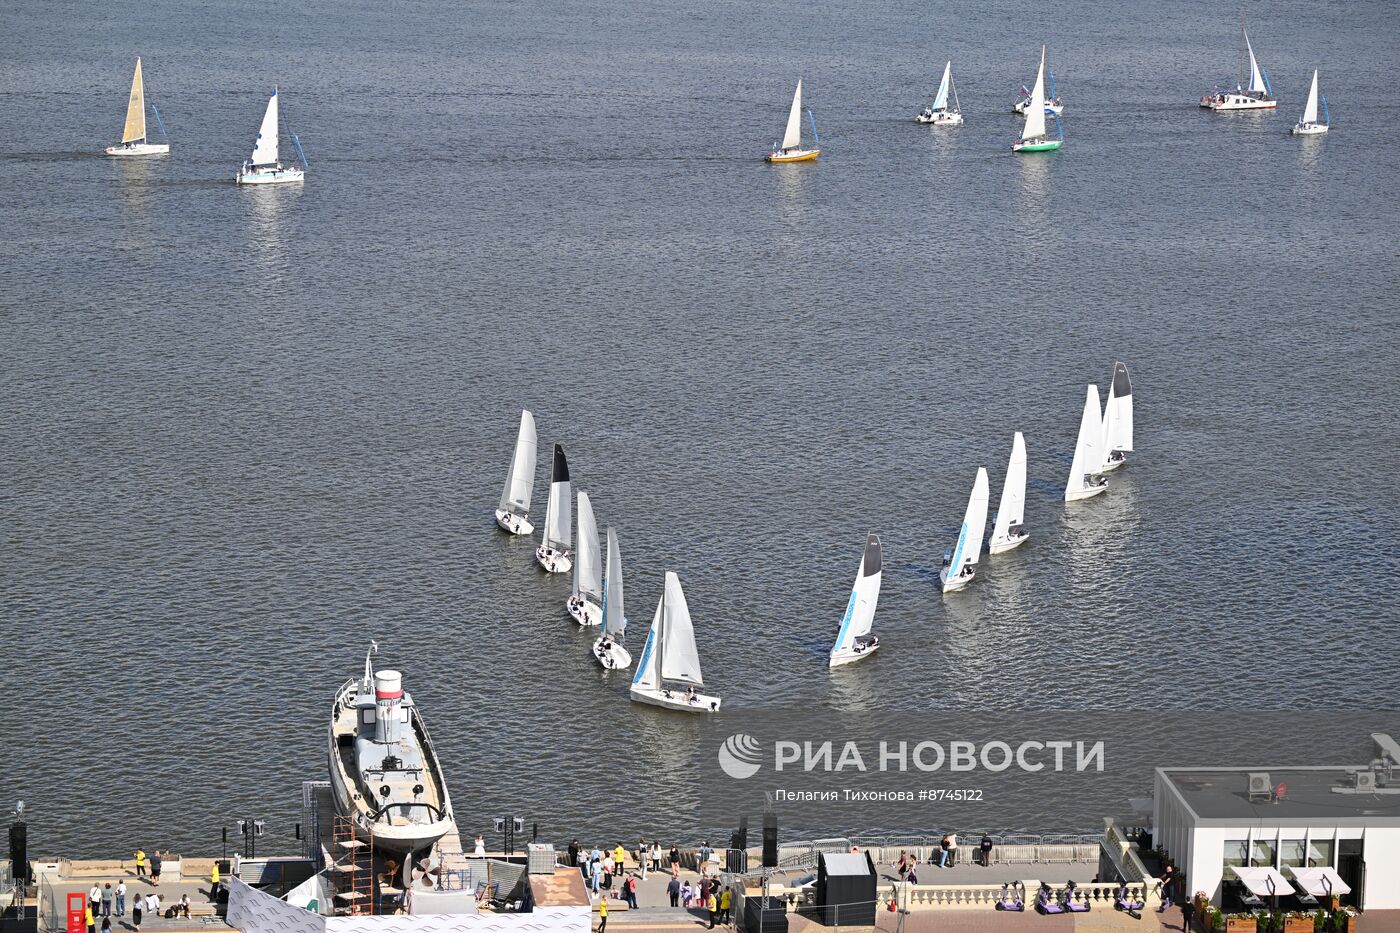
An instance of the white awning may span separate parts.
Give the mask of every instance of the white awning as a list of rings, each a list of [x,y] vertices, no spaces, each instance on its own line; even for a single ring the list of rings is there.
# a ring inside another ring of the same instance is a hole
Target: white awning
[[[1261,897],[1286,896],[1293,893],[1292,885],[1286,877],[1272,867],[1231,867],[1230,871],[1254,894]]]
[[[1297,889],[1301,892],[1317,897],[1348,894],[1352,890],[1331,867],[1304,868],[1291,866],[1286,869],[1293,877]]]

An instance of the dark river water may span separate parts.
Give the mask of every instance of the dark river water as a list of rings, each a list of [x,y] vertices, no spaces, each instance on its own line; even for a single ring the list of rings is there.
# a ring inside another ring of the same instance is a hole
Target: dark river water
[[[267,4],[18,0],[0,10],[0,696],[6,697],[6,797],[28,800],[36,849],[82,856],[158,845],[208,852],[235,815],[263,816],[288,848],[302,780],[323,778],[326,721],[334,691],[377,638],[432,726],[464,829],[504,811],[526,813],[552,838],[595,832],[692,834],[724,789],[695,722],[628,702],[625,677],[601,674],[562,607],[570,581],[537,573],[528,542],[508,540],[491,523],[522,406],[537,413],[542,464],[555,440],[623,547],[636,650],[668,569],[680,574],[699,635],[707,684],[731,711],[838,710],[849,727],[978,709],[981,738],[1039,711],[1147,711],[1093,800],[1048,779],[981,805],[981,826],[1044,830],[1089,829],[1150,785],[1149,765],[1362,761],[1369,732],[1400,697],[1400,552],[1387,533],[1400,511],[1396,145],[1394,16],[1389,4],[1286,1],[1247,11],[1255,48],[1283,103],[1276,114],[1209,114],[1195,100],[1242,69],[1237,13],[1213,3],[621,2],[319,2],[273,17]],[[1029,446],[1028,545],[991,560],[969,590],[943,599],[935,582],[979,464],[990,468],[994,503],[1016,429]],[[1061,498],[1087,381],[1106,383],[1116,358],[1133,369],[1138,447],[1105,496],[1066,509]],[[830,674],[824,663],[869,531],[882,534],[886,563],[877,658]],[[304,187],[240,191],[231,184],[274,82],[312,165]],[[1043,39],[1066,106],[1062,153],[1013,157],[1015,88],[1030,80]],[[95,154],[117,139],[135,55],[173,139],[170,157],[124,163]],[[772,168],[758,158],[778,136],[799,74],[822,136],[818,163]],[[911,123],[950,57],[967,125],[937,131]],[[942,830],[934,817],[813,816],[792,833]],[[1316,66],[1335,126],[1326,138],[1290,138]],[[1331,728],[1288,729],[1293,712],[1333,710]],[[1190,738],[1195,712],[1215,712],[1214,746]]]

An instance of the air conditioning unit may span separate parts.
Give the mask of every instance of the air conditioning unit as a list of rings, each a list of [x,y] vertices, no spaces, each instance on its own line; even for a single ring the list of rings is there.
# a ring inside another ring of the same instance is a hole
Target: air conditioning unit
[[[1370,770],[1359,771],[1353,772],[1352,776],[1354,789],[1359,792],[1375,792],[1377,787],[1376,776],[1375,772]]]
[[[527,845],[528,855],[528,863],[527,870],[529,874],[554,874],[556,862],[555,850],[552,844],[531,843]]]
[[[1269,773],[1265,772],[1248,772],[1248,796],[1251,801],[1260,798],[1267,800],[1272,798],[1273,788]]]

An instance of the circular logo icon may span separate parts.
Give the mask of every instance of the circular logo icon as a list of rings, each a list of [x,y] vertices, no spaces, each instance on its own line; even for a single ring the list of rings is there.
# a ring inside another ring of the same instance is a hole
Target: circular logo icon
[[[736,733],[727,738],[722,744],[718,752],[718,758],[721,769],[732,778],[741,780],[751,777],[759,771],[761,766],[761,745],[753,736],[742,733]]]

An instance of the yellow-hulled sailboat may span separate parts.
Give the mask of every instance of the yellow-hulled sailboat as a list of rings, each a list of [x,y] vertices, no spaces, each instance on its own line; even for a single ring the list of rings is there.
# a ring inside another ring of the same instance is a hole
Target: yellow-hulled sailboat
[[[802,96],[802,82],[800,78],[797,84],[781,146],[777,149],[768,153],[765,160],[771,163],[784,163],[814,160],[820,155],[819,140],[810,110],[808,115],[812,125],[814,141],[811,148],[803,148],[801,138]]]
[[[142,156],[168,153],[170,149],[169,143],[152,143],[147,141],[144,89],[141,60],[138,56],[132,82],[121,144],[105,148],[106,154],[116,156]],[[158,112],[152,104],[152,109],[163,137],[168,138]]]

